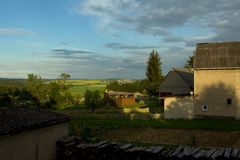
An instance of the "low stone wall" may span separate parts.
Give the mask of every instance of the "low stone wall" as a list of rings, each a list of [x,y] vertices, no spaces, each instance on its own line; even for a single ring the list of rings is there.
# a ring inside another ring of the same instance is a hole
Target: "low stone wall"
[[[146,108],[129,108],[120,107],[116,108],[111,108],[105,109],[101,108],[103,109],[98,108],[100,109],[95,109],[93,113],[107,114],[110,113],[110,114],[117,113],[128,113],[132,112],[137,113],[147,113],[149,112],[149,108],[148,107]],[[68,110],[51,110],[51,111],[63,113],[67,115],[74,115],[83,114],[92,113],[91,109],[70,109]]]
[[[165,119],[192,119],[193,117],[193,98],[191,97],[185,96],[181,96],[177,97],[168,97],[164,98],[164,111]]]
[[[149,113],[145,113],[149,111],[149,108],[135,109],[127,108],[123,108],[121,109],[99,109],[95,110],[92,114],[89,110],[78,109],[70,110],[56,111],[54,112],[59,112],[69,116],[73,118],[87,118],[106,119],[122,119],[141,120],[160,119],[164,118],[164,117],[163,113],[159,114]],[[125,112],[127,113],[124,113]]]
[[[82,141],[78,138],[71,137],[67,137],[63,139],[60,139],[57,143],[58,150],[56,159],[61,160],[145,160],[168,159],[181,159],[188,160],[192,159],[198,160],[207,159],[211,160],[220,159],[240,159],[240,153],[239,149],[233,148],[214,148],[206,149],[194,147],[185,147],[181,146],[169,149],[162,146],[138,147],[131,144],[122,144],[111,142],[103,141],[96,143],[86,143]]]
[[[149,108],[148,107],[146,108],[123,108],[123,113],[149,113]]]
[[[139,120],[144,120],[159,119],[163,118],[163,114],[154,114],[146,113],[148,114],[134,113],[131,113],[127,114],[80,114],[75,117],[80,118],[86,118],[103,119],[122,119]]]

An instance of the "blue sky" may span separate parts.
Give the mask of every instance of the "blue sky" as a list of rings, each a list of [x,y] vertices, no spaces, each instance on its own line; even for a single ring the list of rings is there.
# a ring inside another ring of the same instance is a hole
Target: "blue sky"
[[[29,72],[41,75],[44,78],[57,78],[60,73],[65,72],[70,73],[72,78],[88,78],[92,79],[101,78],[117,78],[140,79],[145,78],[145,74],[146,62],[150,52],[154,49],[158,51],[162,60],[162,68],[164,75],[173,67],[179,67],[183,66],[186,60],[195,50],[196,43],[207,42],[234,41],[239,41],[240,33],[240,0],[234,0],[230,1],[226,0],[167,0],[60,0],[0,0],[0,77],[15,78],[25,78]]]

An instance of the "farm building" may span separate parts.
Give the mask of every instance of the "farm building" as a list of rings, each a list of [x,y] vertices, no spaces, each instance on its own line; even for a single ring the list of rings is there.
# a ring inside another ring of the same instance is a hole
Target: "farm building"
[[[194,90],[195,100],[194,113],[196,117],[209,116],[219,117],[238,118],[240,117],[240,42],[224,42],[220,43],[206,43],[198,44],[196,50],[194,66]]]
[[[193,85],[193,81],[192,76],[182,76],[187,74],[182,74],[177,70],[171,70],[160,85],[159,90],[161,99],[164,99],[164,104],[165,118],[183,118],[187,119],[204,117],[225,118],[233,118],[240,119],[240,42],[222,42],[220,43],[203,43],[197,44],[194,61],[194,88]],[[192,90],[194,93],[191,97]],[[191,81],[187,81],[186,77],[188,80],[192,79]]]
[[[194,88],[193,81],[193,70],[184,68],[181,68],[177,69],[173,68],[164,78],[159,87],[159,93],[164,105],[164,115],[166,119],[176,119],[178,118],[191,119],[193,114],[192,115],[193,109],[193,100],[191,96],[191,93],[193,93],[193,86]]]
[[[136,103],[135,100],[134,93],[127,92],[123,92],[107,91],[109,92],[105,92],[104,95],[105,102],[109,105],[118,106],[123,106],[134,105]]]
[[[0,160],[22,160],[20,159],[29,160],[51,160],[56,159],[56,144],[57,140],[63,137],[68,135],[68,117],[62,114],[47,111],[19,108],[20,109],[0,108]]]
[[[179,68],[177,69],[173,68],[164,78],[159,87],[159,90],[160,96],[170,96],[185,95],[189,95],[191,91],[192,93],[193,91],[193,86],[194,88],[193,81],[193,70],[191,69],[183,68]]]

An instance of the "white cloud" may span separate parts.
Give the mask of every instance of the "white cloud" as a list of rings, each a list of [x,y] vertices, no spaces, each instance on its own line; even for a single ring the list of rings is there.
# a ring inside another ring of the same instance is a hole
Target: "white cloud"
[[[37,33],[29,30],[18,28],[0,28],[0,35],[37,35]]]
[[[106,28],[110,27],[117,30],[120,29],[131,29],[142,34],[146,34],[159,35],[168,37],[172,28],[185,26],[190,24],[194,27],[199,28],[207,28],[212,33],[217,36],[209,37],[209,40],[219,41],[228,40],[238,40],[240,36],[239,27],[240,29],[240,21],[239,17],[240,13],[240,0],[233,0],[230,2],[227,0],[211,0],[213,1],[205,0],[156,0],[87,0],[83,0],[75,9],[75,11],[81,14],[97,17],[101,21],[97,25],[102,25]]]

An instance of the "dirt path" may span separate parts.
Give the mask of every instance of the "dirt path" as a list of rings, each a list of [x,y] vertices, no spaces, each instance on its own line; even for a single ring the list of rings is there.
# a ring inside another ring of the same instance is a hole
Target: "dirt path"
[[[163,144],[186,145],[191,145],[211,147],[240,147],[240,132],[236,131],[215,131],[203,130],[181,129],[170,129],[143,127],[138,128],[132,127],[127,127],[125,128],[121,128],[108,131],[101,135],[98,135],[97,138],[108,140],[119,141],[126,141],[139,142],[150,143]]]

